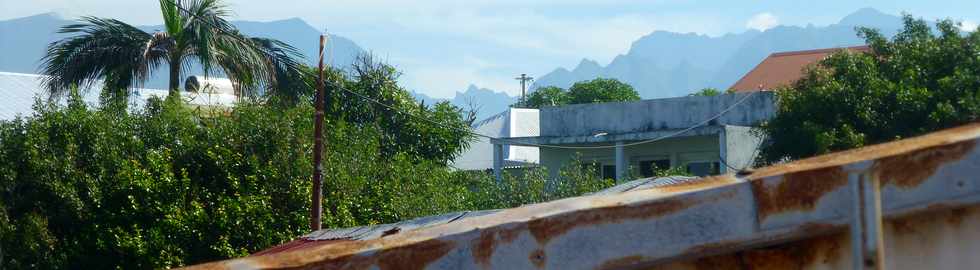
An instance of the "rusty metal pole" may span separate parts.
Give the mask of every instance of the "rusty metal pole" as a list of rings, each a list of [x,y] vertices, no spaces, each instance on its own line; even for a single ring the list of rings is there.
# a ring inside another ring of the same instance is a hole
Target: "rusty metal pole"
[[[325,43],[325,39],[324,35],[320,35],[319,42],[319,58],[317,83],[317,87],[314,101],[315,105],[314,128],[314,138],[313,161],[314,168],[312,188],[312,194],[310,214],[310,226],[312,231],[321,230],[322,204],[322,175],[323,171],[322,164],[323,140],[323,126],[325,95],[323,76],[323,51]]]
[[[850,228],[851,234],[853,261],[853,269],[878,270],[885,269],[884,262],[884,254],[880,183],[877,176],[870,172],[866,171],[858,173],[850,173],[849,178],[852,194],[853,217]]]

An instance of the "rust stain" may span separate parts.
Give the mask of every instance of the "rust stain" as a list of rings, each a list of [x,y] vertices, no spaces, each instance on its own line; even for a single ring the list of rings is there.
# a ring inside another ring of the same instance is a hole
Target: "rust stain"
[[[373,265],[382,270],[421,270],[436,260],[444,256],[454,247],[453,243],[432,239],[405,246],[393,247],[389,249],[380,251],[371,255],[356,255],[352,254],[331,258],[310,258],[309,256],[319,256],[328,255],[339,251],[331,248],[319,250],[315,253],[295,252],[250,258],[256,268],[271,269],[348,269],[355,270],[370,269]]]
[[[846,251],[849,244],[849,236],[846,232],[837,234],[827,235],[804,240],[798,243],[789,243],[766,249],[756,250],[745,252],[745,263],[754,269],[803,269],[816,264],[833,265],[841,260],[841,253]]]
[[[706,253],[710,254],[714,254],[725,251],[729,250],[733,250],[740,246],[740,242],[722,241],[724,242],[714,242],[695,246],[687,249],[684,253],[687,254],[691,254],[702,255]]]
[[[544,266],[546,261],[546,256],[544,251],[540,249],[536,249],[536,250],[532,252],[529,256],[529,258],[530,262],[538,268],[540,269],[545,267]]]
[[[758,217],[760,221],[773,214],[794,210],[812,210],[820,198],[828,193],[848,184],[847,175],[840,166],[807,171],[796,172],[784,176],[775,188],[767,187],[762,179],[750,181],[759,212]]]
[[[789,243],[702,258],[691,261],[678,263],[682,265],[691,265],[695,269],[805,269],[817,264],[833,266],[841,260],[840,254],[848,244],[848,235],[844,233],[838,233]]]
[[[741,256],[733,255],[724,255],[722,256],[713,256],[700,259],[693,262],[693,268],[699,270],[735,270],[748,269],[745,266]],[[664,267],[664,269],[672,269],[669,267]]]
[[[496,237],[496,233],[492,230],[483,230],[478,238],[471,248],[471,252],[474,259],[477,263],[487,268],[490,264],[490,257],[492,256],[495,245],[494,242]]]
[[[490,260],[497,245],[509,243],[516,239],[522,231],[526,230],[526,226],[517,226],[513,228],[488,228],[481,230],[480,235],[472,245],[471,248],[471,255],[473,256],[476,263],[487,269],[490,265]]]
[[[544,245],[552,238],[565,233],[575,227],[596,224],[611,223],[626,219],[638,219],[659,216],[678,211],[686,208],[693,204],[690,200],[667,199],[641,205],[624,205],[605,208],[601,208],[591,209],[580,212],[551,217],[535,219],[528,222],[528,228],[533,236],[540,244]]]
[[[926,214],[914,214],[906,215],[885,220],[886,223],[896,235],[908,235],[921,233],[923,228],[936,227],[935,223],[940,222],[944,222],[948,225],[955,227],[959,226],[963,223],[964,219],[971,215],[975,208],[965,207],[951,207],[947,205],[934,205],[927,208],[924,212]]]
[[[431,263],[447,254],[454,246],[452,243],[442,241],[434,239],[429,239],[410,246],[398,247],[380,251],[376,257],[378,267],[382,270],[421,270]]]
[[[506,229],[499,230],[498,233],[500,237],[500,243],[508,243],[512,242],[519,236],[522,231],[526,230],[526,226],[519,226],[518,228]]]
[[[553,238],[580,226],[616,223],[625,220],[646,219],[659,217],[680,211],[697,204],[735,196],[736,191],[732,190],[707,198],[669,197],[664,199],[640,204],[626,205],[617,205],[608,207],[594,208],[576,212],[530,220],[527,224],[527,228],[538,243],[545,246]]]
[[[641,255],[633,255],[610,260],[603,263],[595,269],[598,270],[610,270],[621,269],[629,267],[633,267],[645,261],[647,259]]]
[[[887,224],[889,224],[896,234],[901,235],[913,234],[917,232],[915,228],[908,219],[900,218],[890,220],[886,220]]]
[[[937,171],[940,166],[947,163],[961,159],[974,148],[976,142],[972,140],[962,142],[944,145],[935,146],[918,150],[910,153],[896,156],[886,157],[876,161],[874,165],[874,171],[878,176],[882,184],[891,184],[897,187],[906,188],[916,187]]]
[[[963,221],[964,217],[968,216],[969,214],[969,209],[967,208],[955,208],[950,210],[950,214],[947,218],[946,220],[948,224],[955,226],[959,226]]]

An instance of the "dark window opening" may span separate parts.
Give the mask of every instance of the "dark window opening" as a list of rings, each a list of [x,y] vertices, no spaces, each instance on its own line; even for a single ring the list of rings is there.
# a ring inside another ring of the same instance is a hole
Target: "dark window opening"
[[[603,165],[602,168],[602,178],[607,179],[615,179],[616,177],[616,167],[613,165]]]
[[[660,170],[665,170],[670,168],[670,160],[663,159],[661,160],[648,160],[640,161],[638,165],[639,165],[639,169],[641,177],[653,177],[655,173]]]
[[[697,176],[701,176],[716,175],[720,173],[720,162],[693,162],[687,164],[686,168],[687,172],[693,175]]]

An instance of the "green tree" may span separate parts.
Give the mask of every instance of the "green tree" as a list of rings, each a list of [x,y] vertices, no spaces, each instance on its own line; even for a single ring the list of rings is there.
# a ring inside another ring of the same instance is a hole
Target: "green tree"
[[[172,93],[177,92],[184,72],[183,68],[191,63],[198,63],[206,74],[224,73],[234,81],[244,95],[255,96],[263,86],[269,94],[291,96],[294,101],[301,93],[292,92],[302,84],[300,55],[293,47],[273,39],[248,37],[242,34],[225,18],[230,12],[220,0],[159,0],[164,22],[164,31],[148,33],[118,20],[84,16],[79,23],[65,26],[59,32],[74,35],[53,43],[48,48],[42,64],[43,73],[52,76],[47,81],[47,88],[53,96],[63,96],[70,86],[91,83],[98,78],[105,82],[104,96],[125,97],[128,92],[124,89],[141,84],[158,68],[166,64],[169,68],[169,89]]]
[[[936,33],[925,21],[905,15],[903,29],[889,40],[876,30],[865,28],[857,29],[871,49],[868,53],[841,51],[820,62],[806,72],[804,77],[788,88],[777,91],[778,105],[776,117],[764,125],[761,130],[769,137],[769,143],[763,147],[759,162],[769,163],[795,159],[913,136],[974,121],[980,116],[980,32],[962,33],[955,22],[943,20],[936,23]]]
[[[606,102],[633,101],[640,100],[638,93],[629,84],[623,83],[615,79],[607,78],[598,78],[590,81],[585,81],[576,83],[568,90],[569,100],[569,104],[599,103]]]
[[[629,84],[623,83],[615,79],[602,78],[598,78],[588,81],[582,81],[576,83],[567,91],[559,87],[551,86],[539,88],[528,96],[527,104],[523,107],[532,108],[540,108],[546,106],[558,106],[570,104],[578,104],[629,101],[640,100],[639,94]]]
[[[552,86],[537,88],[536,90],[528,95],[526,103],[523,107],[530,108],[541,108],[547,106],[559,106],[568,104],[569,100],[569,97],[563,88]]]
[[[332,80],[327,89],[330,93],[329,103],[326,107],[329,118],[358,125],[369,125],[378,128],[382,138],[379,150],[387,157],[399,152],[407,153],[414,157],[439,161],[445,163],[463,151],[474,137],[468,132],[470,123],[464,118],[462,109],[445,102],[429,105],[420,104],[402,87],[397,84],[399,73],[394,67],[374,60],[371,55],[359,56],[352,68],[352,81],[337,75],[330,75]],[[367,101],[365,97],[378,101],[376,102]]]
[[[723,94],[724,93],[716,88],[704,88],[702,89],[689,95],[690,96],[715,96]]]

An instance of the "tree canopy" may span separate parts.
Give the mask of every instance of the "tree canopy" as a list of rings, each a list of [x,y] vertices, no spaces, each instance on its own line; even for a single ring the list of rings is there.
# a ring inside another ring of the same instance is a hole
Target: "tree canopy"
[[[932,29],[925,21],[905,15],[903,29],[890,39],[873,29],[859,27],[858,32],[870,47],[870,53],[843,51],[836,53],[807,70],[804,77],[789,87],[777,90],[778,110],[775,118],[763,125],[762,130],[769,138],[769,143],[762,148],[759,162],[768,163],[800,158],[904,138],[977,120],[980,115],[980,32],[963,33],[955,22],[941,19]]]
[[[715,96],[723,94],[724,93],[716,88],[704,88],[700,90],[693,93],[689,94],[689,96]]]
[[[574,83],[567,91],[561,88],[553,86],[549,86],[540,88],[528,95],[526,103],[524,107],[533,108],[540,108],[546,106],[558,106],[570,104],[600,103],[605,102],[633,101],[640,100],[639,95],[631,85],[609,78],[598,78],[589,81],[585,81]]]

